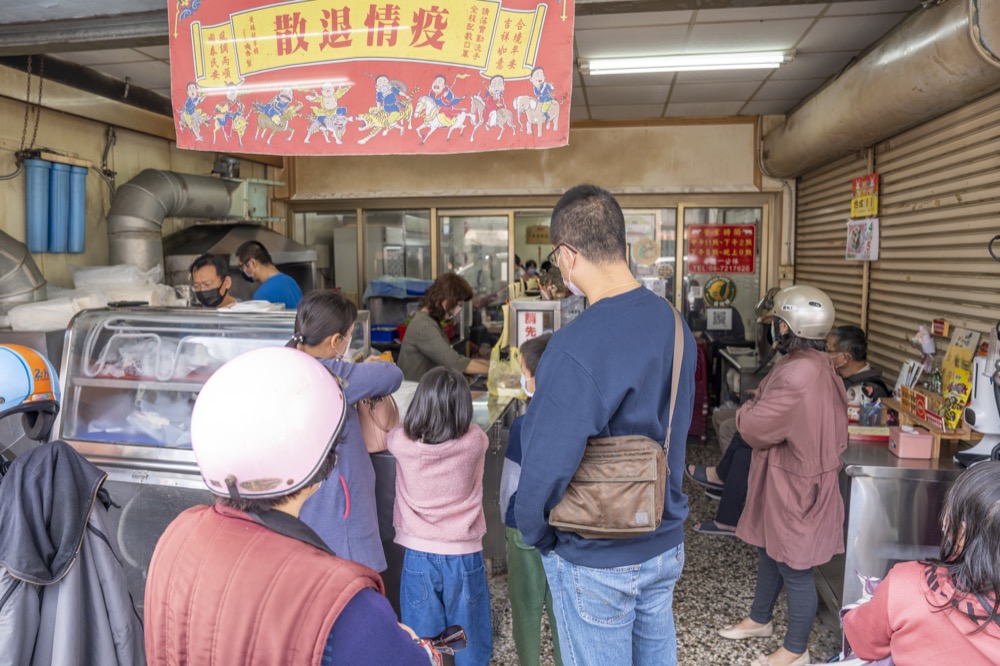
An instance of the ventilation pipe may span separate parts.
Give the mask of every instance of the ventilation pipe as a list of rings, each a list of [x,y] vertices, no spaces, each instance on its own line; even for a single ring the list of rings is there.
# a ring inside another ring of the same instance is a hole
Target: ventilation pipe
[[[792,178],[950,111],[1000,88],[1000,6],[991,0],[948,0],[913,16],[868,54],[788,117],[784,123],[764,137],[761,149],[762,164],[767,175],[778,178]]]
[[[46,296],[46,283],[25,245],[0,230],[0,313],[5,312],[15,305],[31,302],[45,300]]]
[[[162,224],[166,217],[220,218],[229,216],[232,205],[232,192],[239,187],[238,183],[215,178],[182,174],[166,171],[146,169],[118,189],[107,218],[110,250],[110,263],[115,264],[134,264],[144,271],[163,264]]]

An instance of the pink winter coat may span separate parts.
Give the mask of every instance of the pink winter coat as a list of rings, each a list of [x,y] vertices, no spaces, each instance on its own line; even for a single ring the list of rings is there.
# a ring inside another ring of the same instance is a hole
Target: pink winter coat
[[[847,398],[843,383],[825,352],[809,349],[792,351],[777,362],[758,387],[757,396],[738,410],[735,422],[740,433],[753,450],[746,504],[737,528],[737,536],[749,544],[765,548],[770,557],[795,569],[804,570],[827,562],[836,554],[844,552],[844,507],[839,487],[840,455],[847,447]]]

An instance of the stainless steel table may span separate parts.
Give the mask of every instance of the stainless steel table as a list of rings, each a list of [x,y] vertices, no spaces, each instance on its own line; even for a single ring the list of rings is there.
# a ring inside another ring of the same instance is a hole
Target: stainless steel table
[[[862,586],[856,573],[882,578],[895,563],[937,556],[941,539],[940,514],[946,492],[962,472],[950,459],[922,460],[901,459],[891,454],[883,443],[851,443],[842,456],[844,463],[840,476],[840,485],[845,504],[845,536],[846,552],[816,570],[817,588],[830,608],[837,611],[846,603],[853,603],[861,596]]]

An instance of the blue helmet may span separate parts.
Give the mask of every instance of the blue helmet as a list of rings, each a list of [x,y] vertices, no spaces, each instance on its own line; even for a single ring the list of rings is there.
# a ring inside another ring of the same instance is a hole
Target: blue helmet
[[[0,418],[22,413],[24,432],[30,439],[47,440],[59,408],[60,389],[56,370],[45,356],[27,347],[13,344],[0,344]]]

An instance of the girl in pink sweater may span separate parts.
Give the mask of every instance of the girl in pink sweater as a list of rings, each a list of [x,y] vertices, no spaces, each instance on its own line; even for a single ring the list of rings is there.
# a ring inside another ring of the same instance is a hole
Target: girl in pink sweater
[[[470,390],[464,376],[453,370],[439,366],[423,375],[401,426],[388,433],[387,448],[397,461],[396,492],[393,521],[396,542],[406,549],[401,580],[401,619],[419,635],[434,636],[451,624],[464,626],[468,639],[468,647],[455,655],[456,666],[487,666],[492,654],[492,628],[489,593],[482,553],[482,539],[486,531],[482,484],[488,439],[480,427],[471,423],[473,410]]]

